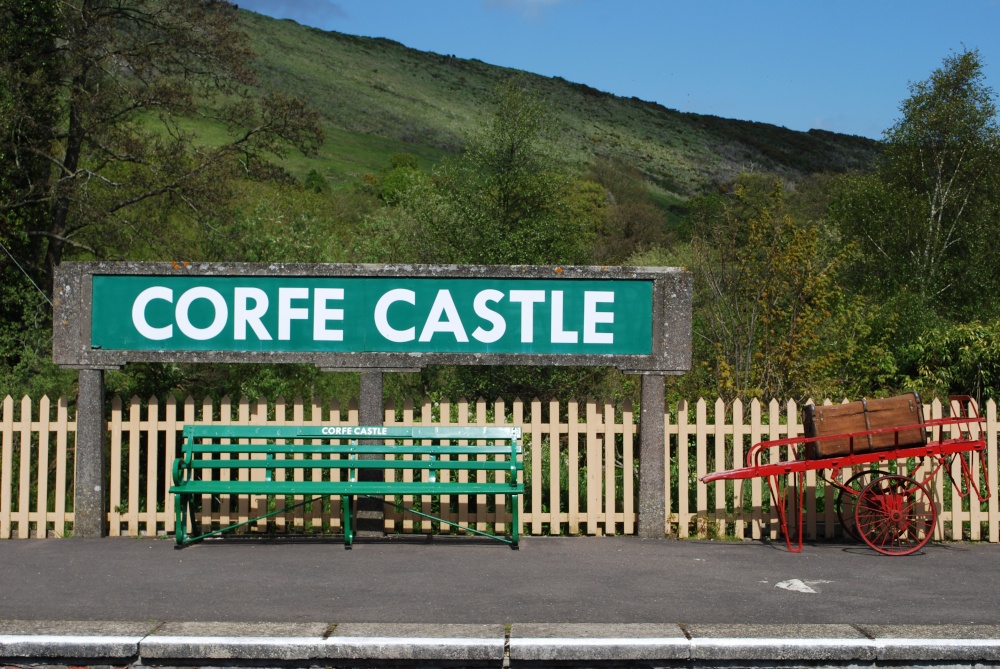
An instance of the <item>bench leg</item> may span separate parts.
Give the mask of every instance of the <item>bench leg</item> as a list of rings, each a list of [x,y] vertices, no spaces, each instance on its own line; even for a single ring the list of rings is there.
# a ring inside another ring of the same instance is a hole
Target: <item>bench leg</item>
[[[512,541],[511,545],[512,549],[518,549],[519,535],[520,527],[518,495],[515,494],[510,496],[512,508],[512,514],[511,533]]]
[[[353,496],[341,495],[342,511],[342,522],[344,531],[345,549],[351,549],[353,542],[353,530],[351,520],[351,509],[353,501]]]
[[[178,546],[184,545],[186,538],[186,527],[187,517],[184,496],[179,493],[175,495],[175,539]]]
[[[195,495],[187,495],[187,515],[189,516],[191,525],[191,535],[198,538],[202,533],[201,523],[198,519],[198,514],[195,508]]]
[[[175,499],[175,537],[178,545],[185,545],[190,542],[190,537],[199,535],[199,528],[196,522],[196,518],[193,507],[193,495],[177,493]],[[192,531],[189,533],[187,529],[187,525],[189,517],[192,525]]]

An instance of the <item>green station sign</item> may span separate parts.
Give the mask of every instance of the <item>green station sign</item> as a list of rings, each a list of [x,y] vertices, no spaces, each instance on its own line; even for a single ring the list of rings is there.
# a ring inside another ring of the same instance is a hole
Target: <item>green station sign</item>
[[[90,346],[91,350],[362,353],[366,352],[417,353],[588,355],[650,355],[653,351],[653,281],[648,279],[436,278],[298,276],[92,275]]]

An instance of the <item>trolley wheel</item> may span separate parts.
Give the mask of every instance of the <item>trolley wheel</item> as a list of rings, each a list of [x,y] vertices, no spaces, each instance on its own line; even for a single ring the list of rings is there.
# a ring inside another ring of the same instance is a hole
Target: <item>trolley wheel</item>
[[[934,503],[925,487],[910,477],[899,475],[888,475],[875,479],[866,486],[856,499],[855,518],[856,528],[862,540],[876,551],[888,555],[909,555],[921,549],[931,538],[937,515]]]
[[[855,474],[845,482],[844,486],[854,491],[850,494],[841,488],[837,488],[835,499],[835,508],[840,525],[849,536],[858,541],[863,541],[856,528],[855,517],[855,509],[858,496],[863,489],[875,479],[889,475],[890,473],[875,469],[861,471]]]

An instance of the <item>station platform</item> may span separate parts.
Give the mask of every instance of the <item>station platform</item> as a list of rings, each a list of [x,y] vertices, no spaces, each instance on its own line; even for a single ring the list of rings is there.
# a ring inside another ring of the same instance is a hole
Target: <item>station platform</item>
[[[334,539],[287,538],[210,540],[178,550],[167,538],[13,540],[0,542],[0,659],[6,665],[97,666],[627,666],[1000,666],[1000,545],[931,542],[919,555],[887,558],[857,544],[808,543],[801,554],[790,554],[783,543],[644,540],[629,537],[525,538],[520,550],[472,537],[402,537],[359,539],[351,551]]]

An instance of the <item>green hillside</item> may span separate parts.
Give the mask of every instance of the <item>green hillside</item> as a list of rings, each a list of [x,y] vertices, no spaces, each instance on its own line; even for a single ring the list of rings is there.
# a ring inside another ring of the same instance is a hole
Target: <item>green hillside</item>
[[[869,165],[877,146],[869,139],[820,131],[798,132],[771,125],[680,112],[634,98],[622,98],[579,84],[453,57],[411,49],[392,41],[323,31],[241,10],[239,19],[253,40],[262,87],[298,94],[321,111],[327,130],[327,142],[315,159],[297,159],[287,167],[299,177],[315,167],[336,183],[353,180],[361,173],[380,169],[392,152],[408,151],[429,165],[462,148],[463,138],[484,118],[487,94],[500,81],[515,76],[546,104],[551,114],[550,141],[558,146],[558,156],[582,172],[598,158],[620,159],[645,174],[660,202],[687,198],[715,181],[727,181],[740,172],[755,169],[793,177],[818,172],[838,172]]]

